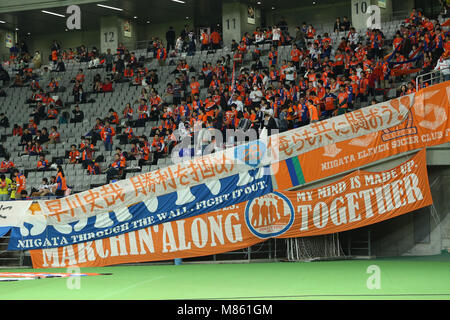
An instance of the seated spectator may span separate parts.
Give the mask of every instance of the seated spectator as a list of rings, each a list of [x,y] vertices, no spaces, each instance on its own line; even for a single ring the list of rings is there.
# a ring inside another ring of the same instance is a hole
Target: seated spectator
[[[37,131],[37,125],[35,121],[33,120],[35,119],[30,119],[28,125],[27,129],[28,127],[29,132],[31,135],[35,135]]]
[[[63,60],[64,59],[59,58],[56,65],[52,71],[53,72],[65,72],[66,70],[65,64]]]
[[[105,81],[105,83],[103,83],[101,88],[102,92],[112,92],[113,90],[113,88],[111,80],[108,77]]]
[[[150,154],[151,152],[149,146],[144,143],[145,142],[141,142],[139,143],[139,147],[137,150],[133,150],[133,147],[131,150],[133,154],[137,151],[138,153],[139,159],[138,164],[142,169],[142,166],[151,164],[150,158]]]
[[[51,186],[50,185],[47,178],[43,178],[42,180],[42,184],[36,189],[37,188],[32,188],[31,192],[31,197],[35,198],[38,197],[48,196],[52,194]]]
[[[79,69],[78,73],[77,74],[73,80],[71,81],[76,83],[77,82],[81,84],[85,81],[85,76],[82,69]]]
[[[47,115],[45,110],[46,108],[44,104],[41,104],[43,103],[39,101],[31,114],[29,115],[33,117],[32,121],[33,119],[34,124],[39,124],[40,122],[40,120],[46,119]]]
[[[117,147],[116,150],[115,155],[116,153],[119,157],[119,159],[121,163],[121,168],[125,169],[126,167],[127,169],[127,165],[126,161],[127,161],[125,154],[123,153],[121,148],[119,147]]]
[[[88,164],[87,169],[87,171],[89,175],[97,175],[101,174],[101,169],[97,161],[92,161]]]
[[[55,106],[56,105],[51,104],[50,107],[47,112],[47,120],[53,120],[57,118],[58,116],[58,111]]]
[[[50,169],[50,164],[48,160],[47,160],[43,154],[40,154],[38,163],[37,164],[37,170],[40,171],[46,171]]]
[[[96,79],[98,80],[94,80],[93,91],[95,93],[101,93],[103,88],[103,81],[102,83],[101,79]]]
[[[129,152],[128,153],[128,160],[137,160],[140,154],[140,149],[137,145],[137,142],[139,141],[135,141],[131,143],[131,148]]]
[[[76,105],[74,110],[72,110],[73,116],[73,117],[74,118],[70,119],[70,123],[78,123],[83,122],[84,118],[84,114],[82,110],[81,111],[79,105]]]
[[[73,164],[82,162],[81,161],[81,154],[78,149],[77,151],[76,145],[72,145],[69,154],[69,163]]]
[[[91,59],[88,64],[88,69],[95,69],[101,66],[100,59],[98,56],[94,57],[95,56],[91,56]]]
[[[109,115],[108,119],[110,124],[114,124],[115,125],[119,124],[119,117],[117,113],[114,109],[109,109]]]
[[[27,200],[33,200],[28,196],[28,192],[26,190],[22,190],[20,193],[20,200],[24,201]]]
[[[156,70],[151,70],[148,76],[147,75],[145,80],[147,85],[152,86],[158,83],[159,79],[157,73],[156,75]]]
[[[129,121],[126,122],[126,126],[123,130],[122,133],[119,137],[120,141],[120,144],[127,144],[136,138],[135,137],[134,132],[131,126],[131,122]]]
[[[39,82],[36,80],[32,80],[30,84],[30,87],[32,91],[40,91],[43,89],[40,86]]]
[[[49,135],[48,131],[46,127],[43,127],[41,131],[41,137],[42,135],[41,141],[38,141],[42,144],[43,144],[48,141],[49,141]]]
[[[122,162],[121,162],[119,154],[115,154],[114,157],[114,161],[109,167],[106,171],[107,179],[108,183],[113,179],[118,177],[118,176],[122,175],[123,171]]]
[[[34,142],[34,152],[38,155],[43,154],[44,150],[43,152],[43,148],[42,145],[38,142]]]
[[[62,112],[58,120],[58,124],[61,125],[61,124],[65,124],[69,123],[69,117],[70,117],[68,112],[67,111],[63,111],[65,112]]]
[[[8,117],[3,113],[1,113],[0,116],[0,127],[6,128],[10,128],[8,127],[10,126]]]
[[[11,161],[9,156],[6,156],[5,159],[0,162],[0,173],[12,173],[15,166],[13,162]]]
[[[74,92],[73,91],[74,99],[74,103],[80,103],[78,104],[86,103],[87,101],[87,96],[85,92],[84,91],[82,86],[78,86]]]
[[[53,93],[57,92],[59,87],[59,85],[58,81],[55,80],[57,79],[52,78],[50,82],[47,86],[48,88],[48,92]]]
[[[23,134],[23,130],[21,126],[17,124],[14,124],[12,134],[14,136],[22,136]]]
[[[124,79],[127,81],[131,81],[132,78],[133,80],[134,75],[134,71],[131,67],[130,64],[124,71]]]
[[[133,117],[133,112],[134,114],[133,108],[132,108],[130,103],[127,103],[125,108],[124,109],[122,113],[123,114],[123,118],[121,119],[127,119],[125,120],[131,121]]]
[[[45,143],[48,144],[53,144],[60,143],[60,134],[57,130],[57,128],[56,126],[52,126],[51,129],[49,136],[49,141]]]
[[[33,103],[35,102],[42,101],[43,97],[43,92],[42,90],[38,90],[32,89],[32,94],[26,101],[26,103]]]
[[[37,155],[37,154],[35,150],[35,145],[32,141],[28,141],[25,146],[22,154],[20,155],[24,155],[33,156]]]
[[[11,87],[23,87],[24,85],[24,80],[19,73],[17,73],[14,78]]]

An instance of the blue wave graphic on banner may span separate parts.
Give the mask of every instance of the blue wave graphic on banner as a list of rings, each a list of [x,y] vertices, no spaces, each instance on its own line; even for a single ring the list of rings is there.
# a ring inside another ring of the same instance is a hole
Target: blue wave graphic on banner
[[[272,181],[270,173],[270,166],[248,171],[241,174],[228,177],[205,184],[195,186],[169,194],[149,199],[118,211],[98,215],[64,225],[41,225],[37,222],[33,224],[25,222],[22,228],[14,227],[11,233],[8,250],[21,250],[48,249],[111,237],[159,224],[187,218],[217,210],[260,197],[273,191]]]

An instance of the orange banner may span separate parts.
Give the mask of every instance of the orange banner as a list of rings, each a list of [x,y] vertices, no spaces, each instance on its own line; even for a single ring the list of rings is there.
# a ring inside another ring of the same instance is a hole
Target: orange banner
[[[381,222],[432,204],[426,165],[426,151],[422,150],[410,159],[397,167],[381,172],[373,172],[357,171],[334,183],[311,190],[291,191],[277,191],[256,199],[217,211],[185,219],[153,226],[117,236],[58,248],[30,251],[34,268],[50,268],[74,266],[85,267],[95,267],[127,263],[168,260],[217,254],[245,248],[273,237],[282,238],[303,237],[337,233]]]
[[[339,142],[313,150],[278,164],[278,170],[275,174],[276,189],[285,190],[306,183],[315,181],[361,167],[379,160],[410,151],[432,146],[443,144],[450,142],[450,82],[446,82],[422,90],[416,93],[413,104],[405,121],[396,126],[355,138]],[[353,131],[356,132],[367,126],[372,122],[378,121],[379,115],[375,114],[370,118],[358,116],[358,110],[345,115],[354,123]],[[398,104],[409,105],[410,98],[406,96],[388,102],[395,108]],[[288,170],[290,165],[296,169]]]

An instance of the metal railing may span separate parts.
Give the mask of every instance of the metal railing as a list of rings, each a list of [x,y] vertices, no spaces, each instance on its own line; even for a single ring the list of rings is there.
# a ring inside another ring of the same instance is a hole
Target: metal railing
[[[425,84],[428,84],[429,86],[437,84],[444,82],[446,78],[443,72],[443,70],[447,70],[450,72],[449,67],[439,70],[434,70],[430,72],[416,76],[416,92],[421,88],[423,88]]]

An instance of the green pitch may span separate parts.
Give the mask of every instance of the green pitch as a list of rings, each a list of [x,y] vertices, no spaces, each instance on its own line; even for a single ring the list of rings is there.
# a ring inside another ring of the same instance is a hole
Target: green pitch
[[[66,299],[99,300],[130,299],[136,300],[149,299],[290,299],[337,299],[341,300],[356,299],[434,299],[450,299],[450,253],[437,256],[387,259],[333,261],[288,263],[214,264],[156,265],[118,266],[98,268],[81,268],[82,273],[112,273],[112,275],[81,277],[78,289],[69,289],[67,279],[60,278],[7,282],[0,282],[0,300]],[[24,269],[5,269],[0,272],[66,272],[66,269],[46,269],[42,270]],[[374,272],[367,273],[368,267],[374,265],[379,268],[379,282],[373,281]],[[379,284],[379,288],[369,289],[367,284],[373,286]]]

